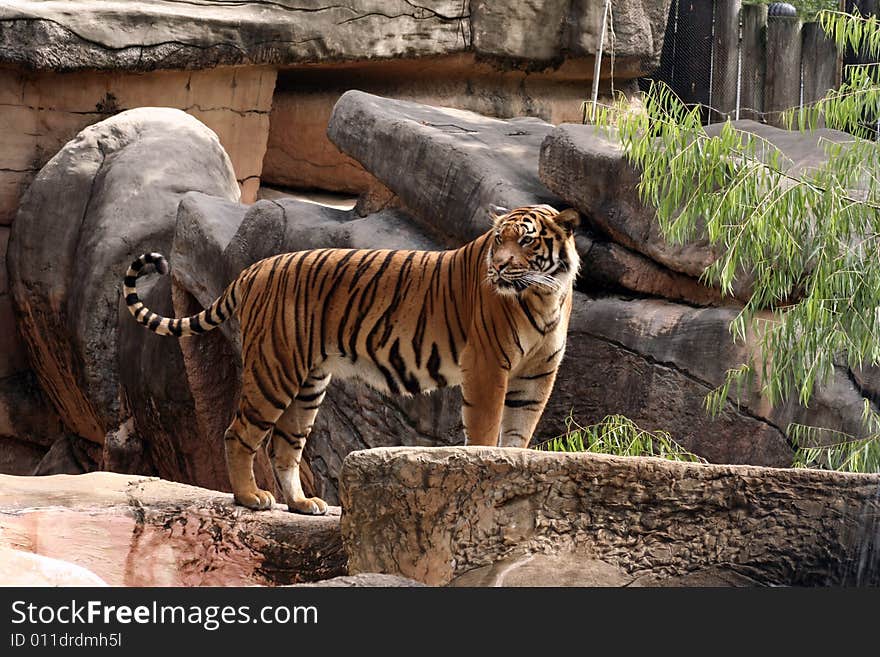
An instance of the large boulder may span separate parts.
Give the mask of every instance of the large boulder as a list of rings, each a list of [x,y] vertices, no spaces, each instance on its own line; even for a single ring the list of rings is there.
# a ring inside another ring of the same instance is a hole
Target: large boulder
[[[464,243],[485,232],[489,227],[488,209],[491,204],[513,207],[544,202],[559,207],[561,199],[546,189],[537,176],[537,158],[541,142],[553,129],[552,125],[538,119],[528,118],[500,120],[465,111],[385,98],[358,91],[348,91],[336,103],[327,130],[331,141],[347,154],[355,159],[398,196],[424,228],[449,240]]]
[[[321,517],[290,514],[280,506],[270,511],[253,512],[233,504],[232,495],[150,478],[109,473],[93,473],[79,476],[17,477],[0,475],[0,548],[10,548],[70,562],[92,572],[111,586],[232,586],[288,584],[320,580],[347,574],[339,530],[339,508],[331,508],[328,515]]]
[[[491,574],[493,564],[509,565],[523,576],[528,575],[528,555],[535,555],[535,567],[557,566],[557,576],[546,581],[558,583],[563,568],[574,569],[594,585],[637,582],[643,585],[729,583],[775,585],[880,585],[879,475],[855,475],[819,471],[680,463],[653,458],[551,453],[525,449],[472,447],[468,448],[389,448],[349,454],[343,465],[341,495],[344,511],[341,528],[351,574],[374,572],[410,577],[431,585],[452,583],[498,584],[500,567]],[[582,556],[581,568],[572,559],[573,554]]]
[[[121,113],[85,129],[44,166],[25,196],[11,233],[8,268],[20,329],[41,385],[73,434],[102,445],[106,435],[122,426],[129,415],[120,400],[119,372],[130,364],[118,360],[117,326],[119,314],[121,278],[131,261],[142,252],[169,249],[179,201],[185,190],[198,190],[235,202],[240,191],[227,156],[213,132],[184,112],[165,108],[142,108]],[[174,341],[166,341],[158,358],[172,358],[179,349]],[[148,368],[138,374],[149,377]]]

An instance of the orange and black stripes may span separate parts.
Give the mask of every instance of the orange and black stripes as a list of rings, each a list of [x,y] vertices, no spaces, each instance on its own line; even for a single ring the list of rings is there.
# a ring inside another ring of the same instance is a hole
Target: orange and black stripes
[[[129,267],[122,287],[127,307],[136,320],[157,334],[183,337],[205,333],[235,315],[241,330],[242,385],[239,406],[225,436],[230,479],[236,500],[253,508],[269,508],[273,496],[256,488],[252,468],[253,454],[269,440],[277,479],[291,508],[314,514],[327,506],[318,499],[304,497],[298,476],[301,453],[332,378],[359,378],[385,393],[416,394],[451,385],[462,385],[463,417],[468,439],[478,444],[518,444],[530,438],[548,398],[563,350],[571,304],[571,290],[578,263],[573,237],[577,213],[558,213],[548,206],[529,206],[497,216],[490,231],[458,249],[444,251],[321,249],[276,255],[247,267],[209,308],[188,318],[164,318],[147,308],[137,296],[136,281],[150,264],[162,275],[169,270],[164,257],[155,253],[144,254]]]
[[[208,308],[197,314],[186,318],[169,318],[158,315],[145,306],[138,296],[136,289],[137,278],[144,273],[143,268],[151,263],[157,272],[164,275],[169,271],[166,259],[159,253],[148,253],[142,255],[132,263],[126,273],[123,283],[123,294],[129,311],[138,322],[157,334],[184,337],[206,333],[226,321],[235,311],[237,303],[236,281]]]

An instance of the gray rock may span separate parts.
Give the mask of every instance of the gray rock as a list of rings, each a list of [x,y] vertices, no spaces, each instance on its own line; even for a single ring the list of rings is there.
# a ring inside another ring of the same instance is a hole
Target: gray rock
[[[234,201],[240,197],[230,161],[213,132],[184,112],[165,108],[142,108],[124,112],[85,129],[44,166],[24,197],[10,237],[8,268],[20,329],[41,384],[72,433],[99,444],[126,419],[125,407],[120,407],[119,371],[129,365],[118,361],[116,329],[119,315],[121,278],[131,261],[145,250],[168,250],[180,198],[185,190],[199,190]],[[171,341],[166,349],[178,349]],[[148,376],[148,368],[137,373]]]
[[[789,467],[794,453],[785,433],[790,422],[840,430],[860,437],[867,434],[861,419],[863,395],[844,370],[837,371],[828,385],[818,387],[808,409],[793,402],[772,408],[752,389],[738,403],[728,401],[717,418],[710,417],[703,406],[706,394],[723,383],[726,371],[747,361],[752,344],[733,343],[728,327],[738,311],[730,308],[697,308],[656,300],[638,300],[610,297],[591,300],[579,295],[573,309],[565,357],[544,417],[538,428],[538,436],[551,436],[564,432],[564,420],[570,413],[581,425],[599,421],[608,413],[624,414],[644,429],[668,431],[680,444],[713,462]]]
[[[639,175],[625,158],[621,147],[594,126],[566,124],[557,127],[541,146],[539,172],[541,180],[570,204],[589,217],[590,221],[617,243],[645,255],[675,271],[696,277],[712,262],[713,257],[705,241],[681,246],[670,245],[661,239],[654,209],[643,204],[637,193]]]
[[[87,68],[145,70],[165,68],[207,68],[219,65],[267,64],[284,65],[329,61],[436,56],[470,51],[506,59],[540,61],[543,68],[570,52],[579,57],[595,53],[602,0],[556,0],[534,7],[532,3],[518,2],[495,7],[489,2],[438,0],[419,4],[402,0],[359,0],[341,5],[330,5],[311,0],[241,3],[208,0],[194,5],[166,0],[110,5],[100,1],[70,0],[52,3],[24,1],[0,9],[0,61],[38,69],[71,70]],[[631,78],[643,73],[658,63],[669,0],[628,0],[615,6],[617,71]]]
[[[538,119],[528,118],[504,120],[490,118],[467,111],[433,107],[411,102],[384,98],[357,91],[349,91],[339,98],[328,125],[328,136],[342,151],[355,159],[398,196],[417,221],[444,244],[460,244],[473,239],[488,229],[489,207],[493,204],[509,208],[543,202],[560,208],[561,199],[547,190],[537,177],[537,157],[541,141],[554,130],[552,125]]]
[[[619,292],[633,291],[637,293],[700,306],[716,306],[726,303],[719,291],[703,285],[696,279],[669,269],[617,243],[599,238],[583,229],[576,237],[577,250],[581,258],[581,267],[576,288],[593,294],[600,290]]]
[[[880,475],[855,475],[823,471],[695,464],[640,457],[618,457],[590,454],[562,454],[510,448],[447,448],[389,448],[354,452],[345,459],[341,479],[342,535],[351,574],[377,572],[413,578],[430,585],[443,585],[478,568],[489,570],[500,561],[534,553],[549,556],[537,558],[549,567],[558,555],[581,554],[605,564],[584,563],[586,576],[616,585],[618,571],[644,584],[663,585],[715,582],[773,585],[877,585],[880,581],[880,536],[878,532]],[[537,577],[520,561],[522,579]],[[488,584],[498,580],[498,567],[495,575],[476,579]],[[547,581],[559,583],[561,573],[550,573]],[[571,558],[557,561],[573,569]]]
[[[470,4],[474,45],[478,52],[506,57],[523,57],[543,61],[555,58],[561,49],[578,56],[592,56],[598,50],[604,3],[591,0],[570,0],[536,3],[510,3],[500,4],[487,0],[472,0]],[[617,65],[627,69],[634,65],[628,60],[634,56],[645,56],[648,61],[659,62],[670,1],[625,0],[614,4],[613,13],[615,44],[614,56],[623,60]]]

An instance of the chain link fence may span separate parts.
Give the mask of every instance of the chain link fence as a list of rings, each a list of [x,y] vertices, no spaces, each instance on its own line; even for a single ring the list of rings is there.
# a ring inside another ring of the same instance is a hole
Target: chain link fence
[[[816,10],[836,0],[815,0],[803,3],[801,15],[794,14],[780,3],[743,4],[741,0],[672,0],[659,69],[651,76],[639,82],[644,91],[654,79],[666,83],[686,104],[702,106],[704,122],[746,118],[779,125],[781,111],[815,101],[840,83],[841,60],[834,45],[814,20]],[[848,0],[851,5],[875,9],[880,0]]]

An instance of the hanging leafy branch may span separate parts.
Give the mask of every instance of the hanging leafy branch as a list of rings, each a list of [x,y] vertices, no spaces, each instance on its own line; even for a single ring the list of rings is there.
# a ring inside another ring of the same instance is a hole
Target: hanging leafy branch
[[[703,274],[703,280],[730,296],[736,291],[749,298],[730,328],[737,340],[753,334],[760,347],[758,361],[730,370],[723,385],[706,399],[708,409],[718,412],[730,393],[755,380],[762,394],[774,405],[795,398],[807,406],[817,385],[827,383],[838,364],[851,368],[880,362],[880,146],[870,138],[880,115],[880,65],[852,66],[843,85],[815,104],[786,113],[787,125],[810,131],[823,124],[850,134],[825,133],[818,139],[827,159],[811,167],[796,166],[773,143],[755,134],[736,129],[729,121],[708,133],[701,123],[700,107],[687,107],[665,86],[655,84],[645,97],[643,113],[629,112],[623,103],[601,109],[596,123],[618,136],[629,160],[641,171],[640,197],[655,207],[663,238],[675,245],[707,238],[717,258]],[[880,55],[880,24],[876,19],[824,11],[820,23],[841,47],[852,47],[873,56]],[[826,458],[827,467],[876,462],[865,458]],[[792,426],[789,434],[802,439],[815,435]],[[868,441],[865,448],[880,453],[879,440]]]

